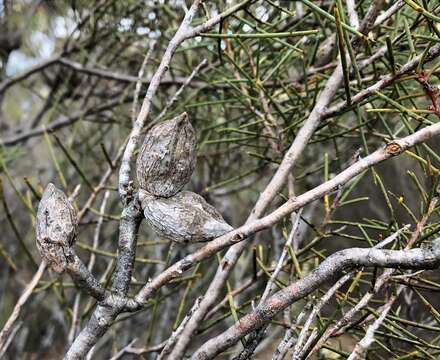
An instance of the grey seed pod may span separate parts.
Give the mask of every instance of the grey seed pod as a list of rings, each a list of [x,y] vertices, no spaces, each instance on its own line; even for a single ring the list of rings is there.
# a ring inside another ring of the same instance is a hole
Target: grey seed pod
[[[335,47],[336,41],[336,34],[330,34],[319,46],[315,57],[315,61],[314,66],[317,67],[323,66],[328,64],[332,59]]]
[[[183,113],[177,117],[154,126],[146,135],[138,157],[136,167],[138,180],[140,188],[147,191],[153,195],[163,197],[169,197],[174,195],[182,189],[185,184],[189,181],[195,166],[197,153],[197,143],[194,129],[190,123],[187,114]]]
[[[140,191],[139,195],[146,220],[157,234],[167,239],[180,243],[209,241],[224,234],[233,230],[233,227],[227,224],[219,212],[211,205],[206,202],[204,198],[197,194],[187,191],[183,191],[170,198],[159,198],[151,195],[144,191]]]
[[[66,269],[70,248],[76,239],[78,227],[77,218],[77,214],[75,210],[64,193],[58,189],[50,182],[45,189],[41,200],[39,204],[36,221],[36,244],[41,256],[56,272],[61,273]]]

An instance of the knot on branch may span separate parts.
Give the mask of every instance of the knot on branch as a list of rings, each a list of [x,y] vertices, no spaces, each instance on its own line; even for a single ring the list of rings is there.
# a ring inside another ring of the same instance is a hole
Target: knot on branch
[[[392,156],[396,156],[402,153],[404,149],[403,148],[400,144],[394,141],[386,145],[385,148],[386,153],[392,155]]]
[[[121,196],[123,200],[124,205],[126,205],[130,204],[133,200],[133,195],[135,190],[134,183],[134,182],[130,180],[128,183],[122,182],[119,191]]]

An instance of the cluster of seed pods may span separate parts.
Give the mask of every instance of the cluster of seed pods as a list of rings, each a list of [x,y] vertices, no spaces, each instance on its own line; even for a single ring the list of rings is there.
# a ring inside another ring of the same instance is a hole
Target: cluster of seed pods
[[[189,121],[187,114],[183,113],[175,118],[156,125],[147,133],[137,159],[136,167],[137,177],[140,189],[139,196],[145,218],[153,230],[161,237],[180,243],[209,241],[234,229],[223,219],[221,214],[201,196],[195,193],[181,190],[189,181],[194,170],[197,156],[197,142],[195,132]],[[71,248],[76,240],[78,228],[77,213],[64,193],[50,182],[46,187],[39,205],[36,220],[36,242],[40,255],[54,271],[61,273],[65,271],[72,253]]]
[[[189,181],[194,170],[197,156],[197,142],[195,132],[185,112],[175,118],[156,125],[147,133],[137,159],[136,170],[140,189],[139,196],[145,218],[154,231],[160,236],[179,243],[198,242],[209,241],[234,229],[223,219],[220,213],[201,196],[192,192],[181,190]]]

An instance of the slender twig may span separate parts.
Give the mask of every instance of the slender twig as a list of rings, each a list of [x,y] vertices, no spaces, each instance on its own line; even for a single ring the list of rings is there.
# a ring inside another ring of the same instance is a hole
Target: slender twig
[[[207,65],[207,59],[203,59],[194,69],[192,72],[185,81],[175,93],[167,102],[161,112],[157,116],[154,121],[156,121],[155,122],[159,120],[164,116],[179,97],[184,90],[191,82],[195,76],[199,73],[200,69]]]
[[[134,98],[132,106],[132,121],[135,122],[136,120],[136,115],[138,111],[138,102],[141,89],[145,70],[147,64],[151,56],[154,49],[155,43],[156,42],[152,41],[148,50],[145,56],[138,73],[138,79],[136,83],[134,95]]]
[[[122,157],[119,175],[119,192],[124,205],[121,217],[117,264],[112,286],[116,294],[111,294],[97,307],[88,323],[75,340],[66,354],[65,359],[78,359],[84,357],[108,329],[112,324],[120,312],[126,308],[135,308],[139,306],[137,300],[129,301],[126,297],[131,278],[135,256],[137,234],[142,216],[139,202],[133,188],[133,183],[130,179],[131,173],[131,162],[141,134],[149,114],[153,99],[164,75],[167,71],[174,53],[183,41],[211,28],[223,19],[247,4],[250,0],[245,1],[226,10],[196,27],[191,27],[192,20],[202,0],[195,0],[182,21],[176,33],[169,43],[158,68],[152,78],[140,111],[129,137]]]
[[[372,345],[375,340],[374,337],[376,332],[388,314],[393,304],[396,299],[396,296],[392,296],[381,310],[380,315],[374,322],[374,323],[369,326],[364,337],[358,342],[352,352],[348,358],[348,360],[353,360],[357,359],[362,358],[366,350]]]
[[[46,267],[46,263],[43,261],[34,275],[32,279],[26,287],[24,291],[17,302],[11,314],[2,329],[0,333],[0,353],[4,353],[6,351],[5,346],[7,345],[7,341],[10,335],[14,328],[16,322],[19,317],[23,307],[29,299],[33,291],[38,284],[45,271]]]

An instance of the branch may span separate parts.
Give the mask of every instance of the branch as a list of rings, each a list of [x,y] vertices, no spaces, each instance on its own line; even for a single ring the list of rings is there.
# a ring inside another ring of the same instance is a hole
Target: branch
[[[359,92],[351,98],[351,105],[346,101],[342,101],[326,110],[323,115],[323,119],[333,117],[351,109],[355,105],[372,95],[376,92],[390,85],[403,76],[416,69],[424,55],[419,55],[419,56],[410,61],[405,64],[397,71],[395,75],[391,74],[385,75],[382,79],[371,86]],[[424,63],[431,61],[440,54],[440,43],[438,43],[428,50],[428,53],[424,59]]]
[[[175,102],[187,86],[191,83],[193,79],[199,72],[202,67],[206,66],[208,60],[204,59],[194,68],[192,72],[182,84],[172,97],[167,102],[161,112],[158,114],[154,120],[155,122],[159,120],[166,114],[169,109]]]
[[[384,12],[378,16],[374,24],[374,28],[375,27],[381,24],[393,15],[398,11],[399,11],[401,7],[403,7],[405,3],[404,2],[403,0],[398,0]]]
[[[119,173],[119,192],[122,199],[126,197],[127,188],[130,182],[131,164],[134,157],[134,153],[140,140],[141,133],[144,127],[149,114],[152,102],[155,95],[164,75],[168,70],[173,56],[178,47],[186,40],[196,36],[201,32],[209,30],[223,19],[247,4],[250,0],[243,1],[239,4],[228,9],[222,13],[215,16],[204,23],[194,28],[191,27],[192,20],[202,0],[195,0],[190,8],[186,13],[184,18],[177,31],[170,41],[166,50],[162,57],[161,63],[151,79],[149,86],[140,111],[131,131],[127,145],[124,152]]]
[[[221,334],[207,342],[193,355],[192,359],[202,360],[211,359],[236,343],[243,337],[271,320],[281,311],[298,300],[303,298],[321,286],[326,282],[342,276],[344,272],[361,267],[370,267],[374,266],[383,267],[413,269],[436,269],[440,264],[440,237],[428,247],[409,250],[386,250],[370,248],[355,248],[342,250],[335,253],[322,262],[318,267],[302,279],[288,286],[271,297],[260,307],[239,320],[236,324]]]
[[[308,338],[314,340],[314,337],[309,334],[309,329],[316,317],[322,309],[336,292],[342,286],[352,277],[353,273],[349,272],[343,276],[321,297],[316,305],[312,307],[312,309],[299,335],[294,348],[292,358],[294,360],[298,360],[303,358],[304,352],[308,349],[307,343],[303,345],[307,335],[309,335]]]
[[[68,259],[66,270],[78,288],[80,288],[99,301],[103,301],[108,294],[106,290],[102,287],[98,281],[91,273],[87,267],[77,255],[71,247],[70,252]]]
[[[69,349],[64,358],[64,360],[77,360],[84,359],[86,355],[90,350],[107,331],[125,304],[125,299],[117,296],[111,295],[111,298],[106,298],[107,304],[99,305],[96,308],[86,326],[77,337]]]
[[[130,283],[135,257],[136,250],[137,236],[142,217],[141,207],[137,198],[128,205],[128,206],[124,208],[121,215],[117,263],[113,283],[113,289],[118,293],[126,296]]]
[[[94,105],[86,109],[82,109],[75,112],[67,117],[63,117],[44,126],[31,130],[27,132],[18,134],[4,139],[0,139],[0,146],[8,146],[15,145],[31,138],[42,135],[46,132],[54,131],[59,129],[73,124],[77,121],[83,119],[87,116],[92,114],[96,114],[106,110],[111,109],[116,106],[121,104],[121,99],[117,98],[117,99],[112,100],[98,106]]]
[[[9,317],[0,333],[0,354],[3,354],[6,350],[8,339],[20,314],[21,310],[23,306],[27,301],[43,275],[46,268],[46,264],[43,260],[40,265],[37,271],[30,282],[26,287],[23,293],[20,297],[14,308],[12,313]]]
[[[293,241],[296,236],[303,209],[300,209],[297,214],[295,213],[292,214],[292,228],[287,239],[286,243],[284,244],[282,253],[278,260],[276,266],[267,283],[259,302],[258,307],[269,297],[275,288],[275,283],[276,279],[284,264],[285,258],[287,257],[288,249],[291,248]],[[251,334],[246,341],[244,348],[238,356],[233,359],[242,360],[251,358],[255,350],[263,338],[264,335],[269,324],[267,324]]]
[[[0,83],[0,95],[11,86],[20,81],[25,79],[33,74],[42,70],[56,63],[59,59],[61,55],[55,55],[40,63],[17,75],[10,77],[6,79]]]
[[[359,18],[356,9],[355,10],[356,5],[354,0],[346,0],[347,11],[350,24],[352,26],[355,28],[358,28],[359,26]]]
[[[392,306],[397,298],[394,294],[387,302],[384,307],[383,307],[379,317],[374,321],[374,323],[369,326],[364,337],[358,342],[350,355],[347,360],[355,360],[363,357],[366,350],[372,345],[374,341],[374,337],[375,333],[382,323],[390,310]]]
[[[164,347],[166,343],[166,341],[163,342],[157,345],[146,348],[138,348],[134,347],[135,342],[136,344],[137,339],[134,339],[127,345],[111,358],[110,360],[117,360],[121,358],[126,354],[131,354],[140,356],[145,354],[152,353],[157,353],[161,352]]]
[[[154,49],[155,44],[154,40],[153,42],[151,42],[148,50],[145,56],[140,68],[138,72],[137,81],[135,86],[134,99],[132,105],[132,122],[136,122],[136,116],[138,109],[138,102],[145,70],[147,64],[151,56]]]
[[[78,336],[66,354],[65,359],[82,359],[106,332],[122,310],[131,310],[142,307],[136,300],[129,300],[126,296],[130,284],[136,247],[136,238],[142,216],[137,196],[134,192],[133,183],[130,179],[131,171],[131,163],[134,157],[134,152],[137,146],[151,108],[151,104],[164,75],[168,70],[173,55],[182,42],[189,38],[197,35],[200,31],[209,29],[216,24],[223,18],[236,11],[237,6],[232,7],[196,28],[191,28],[191,22],[202,0],[195,0],[185,16],[176,33],[169,43],[158,68],[152,77],[140,111],[129,137],[122,157],[119,175],[119,193],[123,202],[124,206],[120,224],[119,251],[115,275],[113,281],[113,289],[117,292],[106,297],[102,303],[98,305],[87,325]],[[242,1],[242,6],[251,0]],[[191,77],[195,75],[194,71]]]

